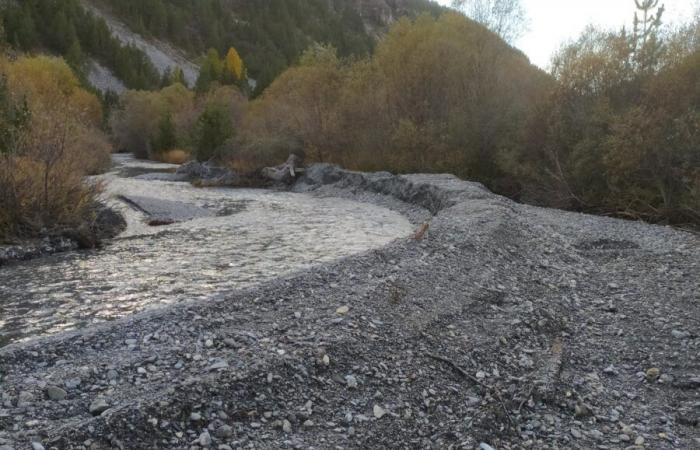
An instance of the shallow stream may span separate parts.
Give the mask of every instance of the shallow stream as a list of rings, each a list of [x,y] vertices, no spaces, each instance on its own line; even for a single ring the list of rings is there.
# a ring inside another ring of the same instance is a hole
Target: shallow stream
[[[312,195],[250,189],[196,188],[187,183],[150,180],[144,173],[174,170],[174,166],[136,160],[124,155],[116,155],[114,170],[103,176],[107,200],[125,213],[128,224],[126,231],[101,249],[65,253],[0,268],[0,345],[87,326],[93,323],[112,320],[147,309],[194,299],[203,299],[232,290],[246,287],[301,269],[384,245],[392,240],[409,234],[412,228],[407,219],[398,213],[374,205],[335,198],[317,198]],[[191,207],[197,218],[161,227],[148,227],[146,215],[117,199],[123,196]]]

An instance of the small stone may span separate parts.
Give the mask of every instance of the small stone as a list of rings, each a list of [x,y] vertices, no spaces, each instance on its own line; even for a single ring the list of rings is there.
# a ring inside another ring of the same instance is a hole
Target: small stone
[[[217,360],[210,366],[208,368],[209,371],[212,371],[224,369],[229,367],[228,361],[224,360]]]
[[[326,354],[324,354],[323,358],[322,356],[322,361],[325,366],[329,366],[330,364],[330,359],[328,355]]]
[[[107,379],[110,380],[116,380],[118,377],[118,373],[116,370],[112,369],[110,369],[107,373]]]
[[[70,389],[74,389],[78,387],[81,383],[83,381],[79,378],[74,378],[67,380],[65,383],[66,388]]]
[[[147,374],[147,370],[145,368],[141,367],[140,366],[137,370],[137,373],[143,375]]]
[[[582,438],[582,434],[578,429],[574,428],[573,427],[570,431],[572,436],[577,439],[581,439]]]
[[[486,378],[486,373],[483,371],[478,371],[476,374],[476,378],[481,380]]]
[[[294,316],[296,319],[300,319],[302,315],[301,312],[297,311],[295,313],[294,311]]]
[[[214,343],[212,339],[207,339],[205,342],[205,347],[209,348],[213,347]]]
[[[675,330],[675,329],[671,331],[673,337],[677,339],[686,339],[690,337],[690,333],[686,331],[679,330]]]
[[[385,409],[378,405],[374,405],[373,412],[374,416],[378,419],[380,419],[385,416],[387,412]]]
[[[580,403],[575,405],[575,417],[579,418],[586,417],[591,415],[591,411],[589,407],[582,403]]]
[[[651,368],[645,371],[645,377],[647,381],[652,382],[656,381],[659,378],[660,374],[660,369],[656,368]]]
[[[336,314],[340,315],[344,315],[348,313],[349,311],[349,307],[347,306],[341,306],[336,310]]]
[[[18,396],[18,400],[17,405],[18,407],[30,405],[34,400],[34,395],[31,393],[27,391],[21,391]]]
[[[282,428],[285,433],[291,433],[292,431],[292,426],[290,422],[290,421],[285,419],[282,423]]]
[[[231,426],[227,425],[223,425],[216,429],[216,436],[223,439],[229,438],[234,435],[233,434],[233,429]]]
[[[95,399],[90,405],[89,408],[89,412],[94,416],[98,416],[108,409],[109,409],[109,405],[104,398],[99,398]]]
[[[494,448],[488,444],[482,442],[479,446],[479,450],[494,450]]]
[[[203,431],[200,435],[198,439],[198,442],[200,446],[204,447],[208,447],[212,444],[212,440],[211,436],[208,431]]]
[[[638,436],[635,441],[635,445],[640,446],[644,444],[645,442],[645,438],[641,436]]]
[[[32,442],[32,450],[45,450],[45,447],[39,442]]]
[[[46,393],[49,399],[54,401],[58,401],[63,400],[65,399],[67,395],[66,391],[56,386],[51,385],[46,388]]]
[[[196,412],[192,412],[190,416],[190,421],[197,422],[203,419],[200,413]]]
[[[356,378],[352,375],[347,375],[345,378],[346,383],[348,388],[353,389],[357,388],[358,386],[358,382]]]
[[[303,427],[306,428],[310,428],[314,426],[315,425],[313,421],[311,420],[307,420],[303,423]]]
[[[614,376],[618,375],[618,372],[613,365],[610,365],[603,370],[603,373],[610,376]]]

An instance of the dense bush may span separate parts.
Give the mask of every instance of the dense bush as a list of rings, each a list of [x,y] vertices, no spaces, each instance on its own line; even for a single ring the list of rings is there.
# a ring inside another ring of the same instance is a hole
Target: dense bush
[[[120,100],[120,107],[113,112],[110,122],[113,137],[117,149],[132,152],[138,157],[162,160],[166,158],[165,154],[172,150],[177,149],[194,155],[199,159],[204,161],[219,156],[226,142],[233,137],[242,119],[247,100],[234,86],[215,86],[208,92],[197,96],[183,85],[177,83],[158,91],[125,91]]]
[[[0,84],[0,135],[2,139],[0,154],[0,240],[15,236],[32,236],[47,230],[56,230],[77,226],[83,222],[94,203],[96,187],[84,184],[83,176],[103,170],[110,162],[110,147],[99,127],[101,123],[101,107],[97,98],[81,88],[78,79],[62,59],[46,57],[23,57],[13,62],[0,61],[2,80]]]

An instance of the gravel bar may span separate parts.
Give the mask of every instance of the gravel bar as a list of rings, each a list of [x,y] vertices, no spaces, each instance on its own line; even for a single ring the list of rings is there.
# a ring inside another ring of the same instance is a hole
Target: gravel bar
[[[75,332],[0,348],[0,449],[287,449],[700,449],[700,237],[677,229],[516,204],[479,186],[448,175],[395,175],[348,172],[325,164],[310,167],[293,190],[372,202],[402,212],[421,230],[422,239],[399,239],[387,246],[217,298],[180,304]]]

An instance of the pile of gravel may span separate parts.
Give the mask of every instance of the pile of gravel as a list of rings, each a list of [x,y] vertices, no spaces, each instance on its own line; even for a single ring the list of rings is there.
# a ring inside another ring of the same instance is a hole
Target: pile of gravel
[[[430,221],[423,239],[400,239],[385,247],[223,297],[164,309],[82,331],[0,349],[0,448],[119,449],[156,448],[238,448],[487,449],[690,449],[699,447],[700,381],[700,238],[674,229],[520,205],[486,191],[482,186],[445,175],[396,176],[347,172],[331,166],[313,166],[294,189],[322,196],[342,196],[376,203],[404,212],[417,226]]]

